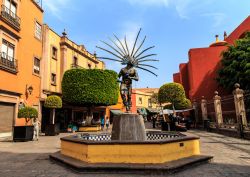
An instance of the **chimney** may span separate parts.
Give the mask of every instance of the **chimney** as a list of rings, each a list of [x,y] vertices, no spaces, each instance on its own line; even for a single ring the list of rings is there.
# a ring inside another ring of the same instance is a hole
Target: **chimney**
[[[215,43],[216,42],[219,42],[219,35],[215,35],[216,39]]]
[[[227,37],[227,34],[225,30],[224,33],[224,41]]]
[[[66,37],[67,35],[65,28],[64,31],[62,33],[63,37]]]
[[[94,54],[94,58],[98,57],[97,56],[96,52],[95,50],[93,56]]]

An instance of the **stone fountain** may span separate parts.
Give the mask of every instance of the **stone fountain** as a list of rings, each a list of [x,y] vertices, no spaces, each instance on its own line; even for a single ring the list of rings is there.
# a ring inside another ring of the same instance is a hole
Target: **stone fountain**
[[[156,75],[155,73],[144,67],[156,68],[150,65],[142,64],[142,62],[149,61],[158,61],[146,58],[156,54],[151,54],[142,56],[142,54],[155,46],[147,48],[140,52],[140,49],[144,42],[145,38],[136,50],[136,47],[138,38],[141,30],[140,29],[134,43],[133,49],[130,54],[125,37],[125,47],[116,35],[117,42],[112,41],[117,48],[115,49],[116,53],[100,47],[99,48],[119,58],[113,59],[105,57],[98,57],[104,59],[115,60],[127,65],[125,68],[122,68],[119,74],[119,78],[122,77],[120,88],[120,93],[126,108],[126,112],[114,118],[112,133],[82,133],[61,138],[61,151],[51,155],[50,158],[67,166],[79,172],[115,173],[119,172],[124,173],[161,173],[175,172],[182,168],[192,164],[208,161],[213,157],[200,155],[199,137],[189,136],[176,132],[146,131],[143,119],[140,115],[131,113],[130,111],[131,105],[131,94],[132,80],[139,80],[137,72],[135,68],[138,68]],[[105,42],[102,42],[113,49],[115,48]]]

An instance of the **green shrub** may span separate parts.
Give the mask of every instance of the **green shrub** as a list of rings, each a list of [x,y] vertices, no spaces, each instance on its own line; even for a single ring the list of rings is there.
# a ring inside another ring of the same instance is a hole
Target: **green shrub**
[[[178,83],[169,83],[162,85],[159,90],[158,97],[158,101],[161,103],[165,103],[169,102],[172,103],[176,103],[182,101],[185,97],[185,93],[184,89],[182,85]]]
[[[60,97],[55,95],[51,95],[50,97],[49,95],[45,101],[45,102],[44,106],[48,108],[61,108],[62,106],[62,101]]]
[[[22,108],[18,111],[18,118],[37,118],[38,116],[38,112],[35,108],[27,106]]]
[[[28,106],[24,107],[20,109],[19,108],[18,114],[18,118],[25,118],[26,124],[27,124],[29,120],[33,118],[37,118],[38,116],[38,111],[36,109],[32,107],[31,107]]]
[[[62,90],[63,100],[71,104],[89,106],[95,105],[98,106],[103,106],[114,105],[118,102],[118,97],[119,89],[117,81],[117,73],[111,70],[87,69],[73,69],[65,72],[62,82]]]
[[[185,91],[182,85],[178,83],[167,83],[160,87],[158,95],[158,99],[160,103],[172,103],[172,105],[168,105],[163,108],[168,109],[173,109],[173,105],[175,109],[180,109],[178,110],[191,108],[192,105],[190,100],[186,98],[185,93]]]

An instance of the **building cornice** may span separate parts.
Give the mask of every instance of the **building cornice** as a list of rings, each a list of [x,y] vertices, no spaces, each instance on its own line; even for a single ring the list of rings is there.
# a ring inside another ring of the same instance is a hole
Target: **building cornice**
[[[89,56],[83,52],[77,49],[65,41],[64,41],[60,43],[60,46],[64,46],[64,45],[71,49],[72,50],[87,58],[89,60],[95,63],[96,64],[98,64],[100,61],[94,59]]]
[[[0,89],[0,94],[3,94],[15,96],[20,96],[23,94],[21,93],[10,91]]]
[[[2,30],[7,33],[11,36],[18,40],[21,38],[21,37],[13,32],[2,25],[0,25],[0,30]]]

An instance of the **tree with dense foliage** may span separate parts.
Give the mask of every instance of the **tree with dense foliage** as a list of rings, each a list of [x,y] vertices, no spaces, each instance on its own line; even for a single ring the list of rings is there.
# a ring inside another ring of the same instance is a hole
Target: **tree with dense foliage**
[[[55,118],[55,109],[58,108],[62,108],[62,101],[60,97],[55,95],[51,95],[50,97],[49,95],[45,101],[45,102],[44,106],[48,108],[51,108],[51,112],[50,117],[52,121],[52,124],[54,124]]]
[[[87,106],[104,106],[115,105],[118,100],[118,93],[119,89],[117,79],[117,73],[113,71],[109,70],[105,70],[93,69],[92,70],[86,69],[73,69],[65,72],[62,82],[62,88],[63,100],[71,104]]]
[[[38,116],[38,112],[35,108],[27,106],[24,107],[20,109],[19,108],[18,114],[18,118],[25,118],[26,124],[28,123],[30,119],[37,118]]]
[[[163,85],[162,85],[159,90],[158,97],[159,103],[163,104],[164,103],[169,103],[173,104],[171,106],[173,109],[186,109],[191,107],[191,103],[189,99],[186,98],[184,89],[182,85],[178,83],[168,83]],[[169,106],[167,107],[168,109],[169,107]]]
[[[222,58],[221,63],[222,67],[218,72],[217,82],[218,80],[219,85],[228,90],[231,91],[234,89],[234,85],[235,83],[239,83],[240,84],[242,89],[246,90],[250,90],[250,37],[250,32],[247,32],[244,38],[237,40],[236,39],[235,45],[228,46],[228,49],[222,53]]]
[[[117,73],[111,70],[87,69],[73,69],[65,72],[62,82],[62,93],[64,101],[70,104],[89,107],[90,108],[93,106],[106,106],[113,105],[117,104],[118,100],[119,88],[118,84],[117,79],[118,78]],[[92,112],[89,108],[89,116],[92,116]]]

